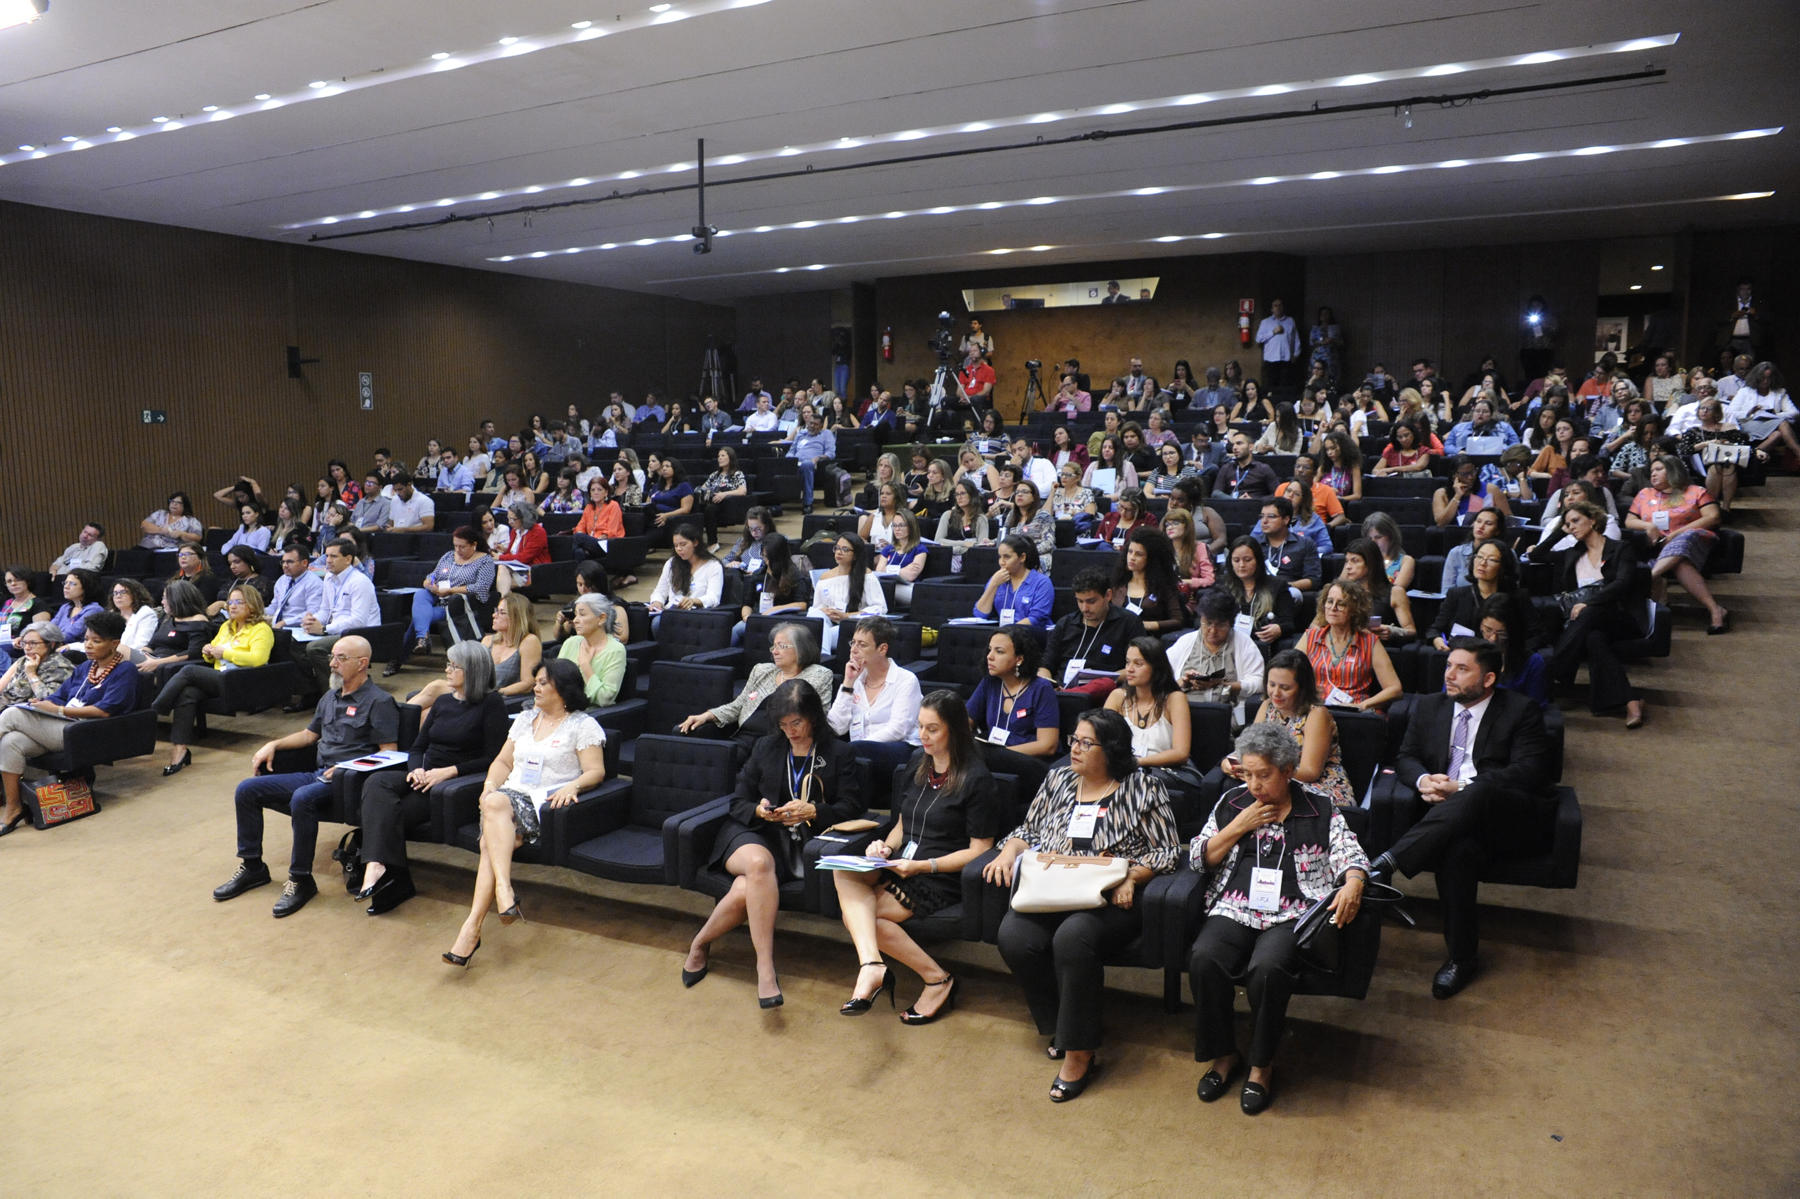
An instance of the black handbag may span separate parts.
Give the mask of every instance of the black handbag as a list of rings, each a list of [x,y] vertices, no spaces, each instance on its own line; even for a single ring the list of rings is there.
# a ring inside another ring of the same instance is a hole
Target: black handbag
[[[360,851],[362,828],[352,828],[342,836],[337,847],[332,853],[332,859],[340,864],[343,871],[346,890],[349,895],[355,896],[361,889],[364,866]]]
[[[1309,969],[1326,973],[1337,973],[1342,967],[1342,945],[1344,929],[1332,922],[1331,906],[1341,889],[1341,884],[1308,908],[1296,921],[1295,942],[1303,965]],[[1366,880],[1361,903],[1356,920],[1380,917],[1369,910],[1372,905],[1397,904],[1405,898],[1402,892],[1387,884]]]

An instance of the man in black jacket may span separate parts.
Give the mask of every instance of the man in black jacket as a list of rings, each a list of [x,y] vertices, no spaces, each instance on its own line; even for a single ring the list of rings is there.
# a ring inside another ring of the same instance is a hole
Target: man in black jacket
[[[1451,643],[1443,693],[1420,698],[1408,725],[1395,770],[1400,781],[1414,789],[1427,808],[1422,818],[1372,864],[1372,878],[1434,870],[1442,906],[1449,958],[1433,978],[1433,997],[1447,999],[1472,981],[1477,969],[1477,887],[1486,859],[1528,852],[1543,842],[1548,826],[1549,743],[1538,705],[1522,693],[1496,687],[1503,654],[1492,642],[1460,637]]]
[[[1044,662],[1039,672],[1059,689],[1090,694],[1102,702],[1116,686],[1116,680],[1109,678],[1078,681],[1080,672],[1117,671],[1123,668],[1127,646],[1133,638],[1145,635],[1139,616],[1111,603],[1111,583],[1104,571],[1089,567],[1078,574],[1072,586],[1078,611],[1057,620],[1049,636]]]

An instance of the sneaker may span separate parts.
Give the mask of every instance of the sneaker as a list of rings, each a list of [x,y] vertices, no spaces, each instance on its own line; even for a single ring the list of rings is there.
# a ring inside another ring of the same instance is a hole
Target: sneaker
[[[253,863],[241,862],[236,872],[225,883],[214,889],[213,894],[214,901],[225,901],[236,897],[251,889],[265,885],[272,881],[267,865],[260,861]]]
[[[310,875],[292,876],[284,886],[281,897],[271,910],[276,918],[283,918],[296,912],[317,894],[317,887]]]

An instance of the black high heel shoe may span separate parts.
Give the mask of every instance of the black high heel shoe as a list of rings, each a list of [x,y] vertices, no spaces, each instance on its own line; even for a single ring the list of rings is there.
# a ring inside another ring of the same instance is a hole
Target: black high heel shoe
[[[476,946],[466,955],[459,955],[447,950],[441,956],[445,963],[466,969],[481,945],[479,937]]]
[[[759,1007],[764,1010],[768,1010],[782,1006],[784,1002],[784,996],[778,989],[775,995],[768,997],[758,997]]]
[[[191,748],[185,750],[183,757],[179,762],[174,762],[164,767],[162,771],[162,777],[168,777],[173,776],[191,764],[192,758]]]
[[[507,909],[499,913],[499,919],[502,925],[510,925],[516,922],[524,922],[525,918],[522,913],[518,900],[515,895],[515,902]]]
[[[385,871],[375,882],[367,884],[351,897],[354,902],[362,902],[371,898],[378,887],[387,879],[388,875]]]
[[[884,972],[882,981],[875,994],[866,998],[852,998],[840,1007],[840,1015],[849,1016],[857,1016],[867,1013],[872,1007],[875,1000],[885,991],[890,999],[890,1007],[898,1006],[895,996],[896,978],[891,968],[885,968],[885,963],[878,961],[861,963],[862,967],[884,966]]]
[[[953,1008],[959,983],[958,979],[953,975],[946,974],[942,979],[924,984],[927,988],[948,984],[949,988],[944,1000],[937,1010],[928,1015],[917,1012],[916,1008],[911,1006],[900,1014],[899,1018],[902,1023],[913,1026],[928,1024],[949,1013]]]
[[[1081,1078],[1073,1080],[1065,1080],[1060,1075],[1054,1080],[1049,1092],[1050,1102],[1059,1103],[1071,1101],[1079,1097],[1096,1077],[1100,1069],[1100,1061],[1096,1058],[1090,1060],[1089,1067]]]
[[[29,811],[22,808],[19,814],[0,827],[0,837],[14,831],[29,819]]]

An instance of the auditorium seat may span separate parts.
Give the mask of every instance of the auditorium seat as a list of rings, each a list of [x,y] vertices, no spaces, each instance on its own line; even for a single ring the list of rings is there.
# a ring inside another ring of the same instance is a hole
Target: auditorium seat
[[[634,773],[622,790],[612,791],[567,822],[565,834],[571,842],[564,864],[575,870],[615,881],[675,885],[678,878],[678,831],[682,818],[735,790],[735,745],[728,741],[707,741],[679,736],[648,734],[636,739]]]

